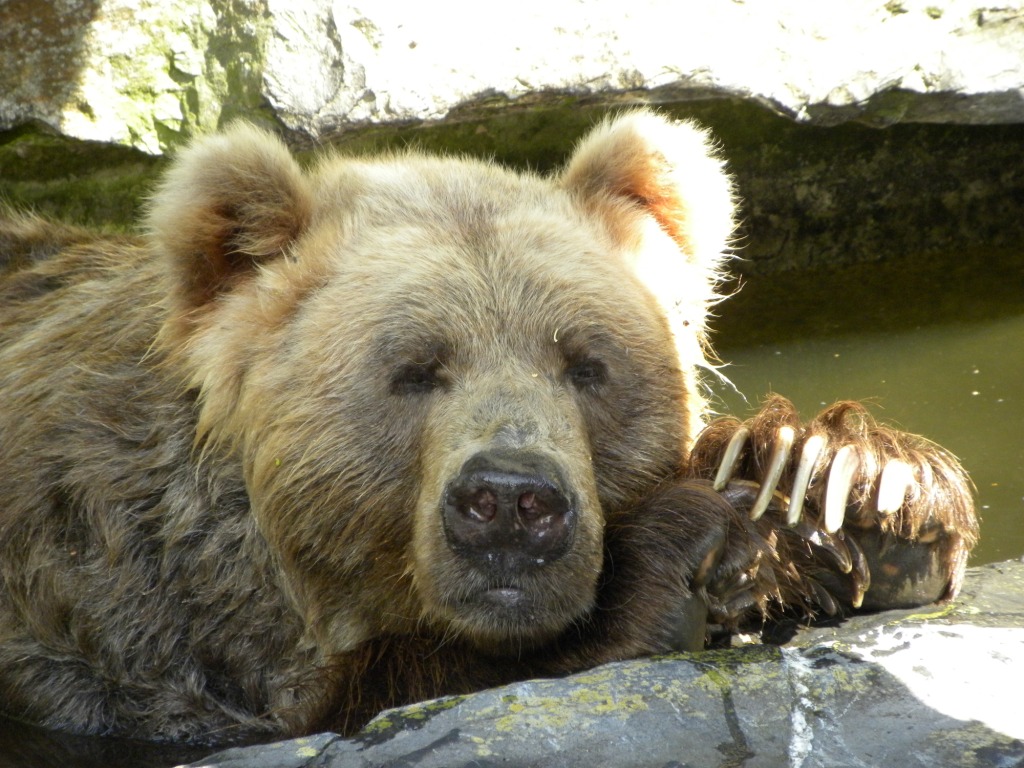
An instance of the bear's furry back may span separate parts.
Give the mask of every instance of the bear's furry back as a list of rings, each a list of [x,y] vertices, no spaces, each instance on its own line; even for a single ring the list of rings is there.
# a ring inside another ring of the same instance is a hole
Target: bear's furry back
[[[239,471],[223,460],[197,465],[195,401],[165,369],[165,357],[153,343],[160,321],[163,279],[143,240],[105,237],[10,214],[0,224],[0,237],[31,244],[20,251],[8,250],[7,274],[0,288],[0,385],[4,399],[0,449],[8,470],[0,474],[0,566],[4,587],[0,595],[0,664],[5,710],[51,727],[172,739],[230,737],[234,731],[278,730],[258,715],[292,705],[277,693],[283,658],[294,667],[301,628],[275,577],[266,545],[255,529]]]

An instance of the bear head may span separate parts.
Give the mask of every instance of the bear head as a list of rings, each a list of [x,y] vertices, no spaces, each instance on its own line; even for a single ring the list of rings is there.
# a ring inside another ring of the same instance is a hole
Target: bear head
[[[197,398],[197,451],[203,462],[238,468],[250,496],[253,523],[269,544],[315,642],[326,654],[343,651],[370,637],[427,625],[490,649],[536,643],[559,632],[590,608],[603,565],[602,534],[611,516],[628,514],[656,485],[677,472],[700,423],[704,405],[696,376],[705,359],[705,321],[734,221],[731,186],[703,131],[639,110],[603,122],[582,141],[562,172],[550,178],[512,172],[490,163],[407,153],[369,159],[327,157],[303,170],[275,137],[243,124],[197,142],[178,158],[154,198],[148,222],[153,250],[166,266],[166,312],[159,343],[170,369]]]

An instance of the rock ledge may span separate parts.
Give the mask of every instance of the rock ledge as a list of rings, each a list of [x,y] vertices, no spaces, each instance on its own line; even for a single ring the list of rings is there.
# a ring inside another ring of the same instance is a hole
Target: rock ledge
[[[1024,563],[1012,562],[971,569],[962,598],[951,606],[861,616],[835,627],[806,630],[784,647],[753,645],[726,650],[613,664],[561,680],[529,681],[464,697],[443,699],[383,713],[352,740],[328,734],[266,746],[227,751],[193,764],[193,768],[280,768],[402,765],[407,766],[663,766],[741,764],[747,766],[934,765],[995,766],[1019,765],[1024,759],[1024,722],[999,692],[1024,688]]]

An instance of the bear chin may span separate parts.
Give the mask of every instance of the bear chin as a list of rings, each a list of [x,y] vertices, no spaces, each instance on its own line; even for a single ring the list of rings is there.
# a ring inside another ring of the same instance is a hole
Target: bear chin
[[[502,648],[511,645],[520,648],[542,644],[566,630],[574,620],[585,614],[593,606],[593,592],[585,595],[572,594],[558,587],[557,581],[535,577],[498,584],[484,582],[478,579],[464,579],[460,589],[442,597],[439,613],[444,623],[463,637],[481,647]]]

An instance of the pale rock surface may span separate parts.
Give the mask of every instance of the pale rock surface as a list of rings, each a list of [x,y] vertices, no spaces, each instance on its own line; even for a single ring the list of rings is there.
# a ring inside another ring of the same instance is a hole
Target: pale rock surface
[[[856,118],[882,125],[906,120],[977,124],[1024,122],[1024,8],[1014,4],[990,8],[972,0],[849,0],[841,4],[804,0],[764,3],[736,0],[694,5],[662,0],[609,3],[584,0],[524,0],[498,10],[486,3],[317,0],[50,0],[4,0],[0,14],[0,130],[31,121],[73,138],[129,145],[155,155],[178,141],[181,134],[211,129],[237,113],[275,118],[307,139],[325,139],[356,126],[443,120],[509,106],[560,104],[568,97],[593,104],[682,102],[717,97],[749,100],[805,123],[830,124]]]

